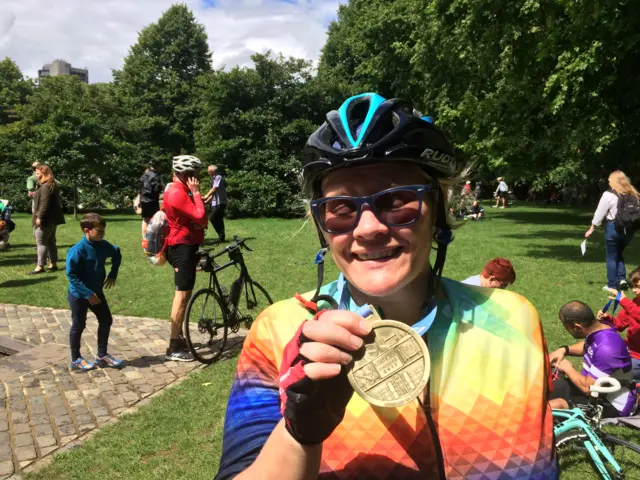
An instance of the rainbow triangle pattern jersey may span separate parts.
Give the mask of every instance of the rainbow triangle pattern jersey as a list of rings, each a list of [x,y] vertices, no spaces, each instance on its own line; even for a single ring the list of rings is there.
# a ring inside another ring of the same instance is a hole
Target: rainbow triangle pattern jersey
[[[559,475],[554,445],[552,415],[547,400],[548,392],[546,350],[541,323],[535,308],[524,298],[512,292],[471,286],[443,278],[442,285],[447,299],[439,300],[436,319],[425,337],[432,360],[427,409],[416,400],[399,408],[374,407],[354,393],[342,422],[324,443],[319,479],[390,479],[415,480],[443,478],[467,480],[557,479]],[[278,375],[284,348],[303,321],[312,317],[294,298],[273,304],[256,319],[248,335],[239,358],[227,408],[221,461],[217,479],[232,478],[252,464],[271,433],[281,419],[278,390]],[[324,286],[322,292],[339,300],[337,283]],[[351,299],[350,310],[356,306]]]

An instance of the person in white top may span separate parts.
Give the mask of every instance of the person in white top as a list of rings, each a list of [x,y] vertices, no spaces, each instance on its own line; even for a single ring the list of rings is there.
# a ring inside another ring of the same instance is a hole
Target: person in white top
[[[640,196],[626,175],[621,171],[615,171],[609,175],[608,181],[610,189],[603,193],[593,217],[591,226],[585,234],[586,239],[592,235],[596,227],[605,222],[605,237],[607,284],[602,290],[608,291],[612,288],[616,289],[626,284],[626,270],[623,255],[624,250],[633,238],[633,233],[622,234],[617,231],[614,222],[617,212],[618,199],[619,195],[629,195]]]
[[[496,203],[494,207],[498,207],[501,201],[503,205],[499,208],[505,208],[506,204],[506,197],[509,189],[506,183],[504,182],[503,177],[497,177],[498,186],[493,196],[496,198]]]

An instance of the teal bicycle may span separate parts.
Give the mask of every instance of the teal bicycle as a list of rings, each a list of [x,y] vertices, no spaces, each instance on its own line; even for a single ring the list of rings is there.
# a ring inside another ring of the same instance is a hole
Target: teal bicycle
[[[640,446],[632,442],[602,430],[602,417],[603,407],[598,400],[601,394],[613,393],[620,390],[621,386],[618,380],[610,377],[600,377],[591,388],[591,397],[588,403],[569,410],[553,410],[554,426],[554,431],[557,447],[562,461],[569,464],[573,462],[579,465],[583,462],[585,453],[592,460],[592,466],[580,470],[580,479],[597,478],[612,480],[640,479]]]

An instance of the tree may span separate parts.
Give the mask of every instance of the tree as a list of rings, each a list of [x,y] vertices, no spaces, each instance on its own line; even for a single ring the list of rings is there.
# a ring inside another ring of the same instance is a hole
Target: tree
[[[301,150],[308,137],[322,122],[327,111],[336,105],[333,96],[336,90],[330,85],[317,81],[312,74],[312,65],[304,60],[272,56],[270,53],[253,55],[254,68],[235,68],[227,72],[218,71],[204,78],[201,101],[203,114],[198,122],[196,136],[198,154],[203,161],[221,166],[227,170],[228,195],[231,199],[228,208],[231,216],[276,216],[285,217],[301,215],[304,210],[298,182]]]
[[[26,103],[29,95],[33,92],[33,83],[24,78],[18,66],[10,58],[6,58],[0,62],[0,198],[9,199],[19,207],[27,206],[28,201],[24,187],[27,169],[20,150],[20,145],[22,134],[18,120],[20,107]]]
[[[185,5],[179,4],[169,8],[158,21],[144,28],[140,34],[137,43],[132,46],[121,71],[114,72],[115,81],[124,98],[129,100],[129,111],[141,127],[145,141],[158,147],[160,154],[169,156],[194,151],[194,122],[198,115],[197,104],[194,100],[197,95],[198,79],[202,74],[211,72],[211,58],[204,26],[196,22],[193,14]]]
[[[0,61],[0,125],[5,125],[17,120],[16,108],[25,103],[28,96],[33,91],[33,83],[25,79],[16,63],[7,56],[4,60]]]
[[[67,189],[65,193],[75,196],[77,188],[83,193],[77,202],[87,206],[103,206],[108,202],[114,205],[122,205],[126,196],[131,196],[142,161],[143,146],[136,144],[136,132],[131,130],[121,104],[111,85],[107,84],[86,85],[74,76],[61,76],[44,79],[21,111],[21,129],[25,132],[23,146],[25,157],[49,164]]]

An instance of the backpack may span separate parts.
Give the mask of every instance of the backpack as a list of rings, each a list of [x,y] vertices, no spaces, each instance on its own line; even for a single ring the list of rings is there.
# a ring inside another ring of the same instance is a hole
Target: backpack
[[[165,253],[166,247],[166,243],[169,232],[169,225],[166,214],[163,210],[159,210],[154,215],[149,222],[146,232],[142,241],[142,246],[144,253],[152,264],[159,266],[165,265],[166,257]]]
[[[617,212],[615,219],[615,225],[618,232],[622,234],[632,233],[640,227],[640,200],[633,195],[618,195]]]

